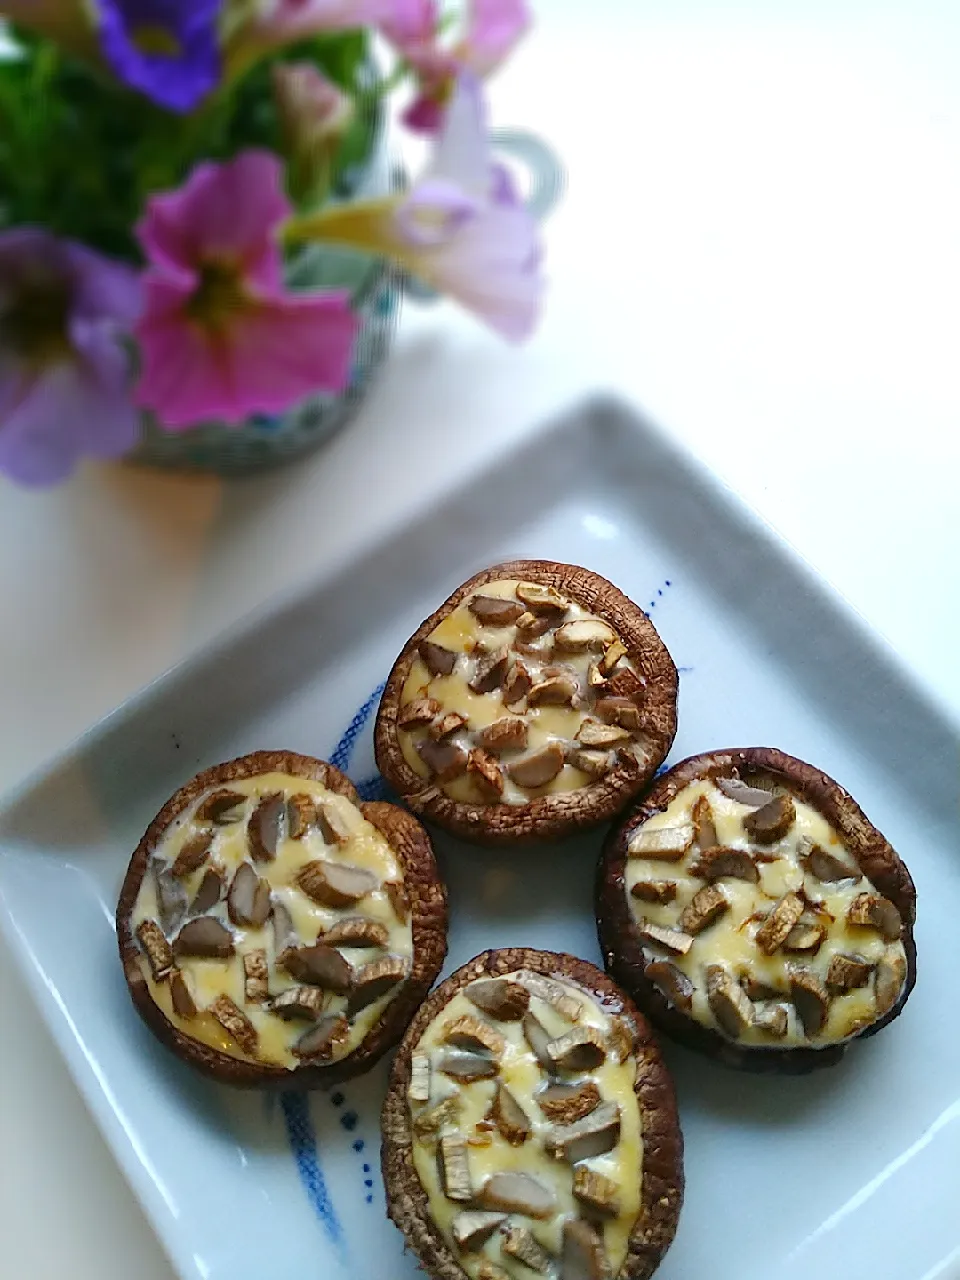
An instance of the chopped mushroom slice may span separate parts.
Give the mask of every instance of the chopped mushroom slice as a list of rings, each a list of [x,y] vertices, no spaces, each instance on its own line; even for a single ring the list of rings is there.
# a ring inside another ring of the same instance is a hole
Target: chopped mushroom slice
[[[436,1068],[444,1074],[465,1084],[494,1077],[499,1073],[499,1064],[488,1055],[459,1050],[452,1050],[437,1058]]]
[[[859,869],[850,867],[838,857],[815,844],[811,846],[801,858],[806,868],[814,877],[822,882],[831,883],[850,878],[859,878],[860,874]]]
[[[519,983],[506,978],[477,979],[464,989],[464,994],[469,1001],[482,1011],[501,1021],[518,1021],[528,1009],[530,997],[529,991]]]
[[[208,1007],[208,1011],[216,1019],[231,1038],[249,1055],[255,1055],[258,1044],[258,1034],[253,1024],[231,999],[225,994],[220,996]]]
[[[269,995],[269,973],[265,948],[257,948],[243,955],[244,987],[244,996],[246,1003],[259,1004],[267,1000]]]
[[[778,1000],[782,998],[784,993],[757,978],[749,971],[739,973],[739,981],[748,997],[752,1001]]]
[[[170,869],[161,858],[151,858],[151,866],[156,890],[159,922],[164,933],[169,934],[180,923],[187,909],[187,900],[185,888],[180,880],[173,876]]]
[[[484,750],[498,754],[503,751],[518,750],[526,748],[528,737],[528,726],[523,718],[515,716],[508,716],[497,720],[480,731],[476,736],[477,743]]]
[[[518,586],[515,593],[518,599],[530,610],[536,613],[543,613],[550,615],[566,612],[569,607],[569,600],[549,585],[535,583],[521,582]]]
[[[606,1154],[619,1143],[621,1123],[620,1108],[617,1103],[608,1101],[603,1103],[587,1116],[571,1124],[555,1126],[544,1135],[544,1150],[556,1159],[572,1164]]]
[[[504,1231],[503,1236],[502,1249],[505,1254],[515,1258],[526,1267],[540,1274],[546,1273],[550,1265],[550,1256],[537,1241],[530,1230],[524,1227],[513,1227]]]
[[[506,646],[488,653],[479,653],[476,660],[473,676],[469,682],[469,689],[480,694],[490,693],[501,685],[506,674],[510,654]]]
[[[429,640],[422,640],[419,645],[419,655],[432,676],[448,676],[453,672],[457,659],[457,653]]]
[[[229,825],[239,820],[241,815],[239,811],[247,798],[244,794],[228,789],[219,789],[202,799],[193,816],[197,822],[211,822],[217,825]]]
[[[535,788],[545,785],[554,779],[563,769],[565,762],[565,751],[560,743],[552,742],[547,744],[539,750],[516,761],[507,768],[507,772],[512,780],[518,785],[525,788]]]
[[[174,964],[173,952],[165,936],[157,923],[153,920],[145,919],[137,927],[136,934],[147,957],[154,981],[162,982],[169,976]]]
[[[902,951],[895,947],[888,947],[876,966],[875,981],[875,996],[878,1014],[883,1015],[893,1007],[898,999],[907,975],[906,961]]]
[[[346,1018],[340,1015],[327,1015],[314,1025],[307,1029],[293,1047],[293,1053],[301,1059],[310,1060],[314,1059],[325,1060],[329,1059],[337,1049],[349,1036],[350,1026]]]
[[[575,1022],[583,1012],[583,1004],[569,993],[562,983],[543,975],[526,971],[522,976],[523,983],[532,996],[542,1000],[569,1022]]]
[[[305,864],[296,876],[297,884],[306,895],[320,904],[333,907],[342,907],[354,904],[378,888],[378,879],[370,870],[352,865],[322,860],[314,860]]]
[[[268,881],[259,877],[250,862],[242,862],[238,868],[231,884],[227,897],[227,905],[229,917],[234,924],[259,928],[265,924],[271,909],[270,888]]]
[[[443,1027],[443,1040],[454,1047],[474,1052],[485,1052],[496,1058],[502,1057],[506,1047],[505,1037],[487,1022],[471,1014],[458,1016]]]
[[[617,725],[603,723],[588,718],[583,721],[577,734],[577,740],[585,747],[593,747],[606,748],[616,746],[630,740],[630,732]]]
[[[247,833],[248,843],[251,854],[256,861],[269,861],[274,859],[283,836],[283,828],[285,824],[286,806],[283,795],[279,793],[270,793],[260,799],[248,822]]]
[[[183,974],[180,970],[174,969],[170,977],[170,989],[173,1009],[176,1015],[184,1019],[191,1019],[197,1015],[198,1009]]]
[[[876,966],[867,962],[861,957],[838,953],[832,957],[826,978],[827,988],[833,995],[842,994],[854,989],[866,986]]]
[[[791,796],[783,794],[773,797],[763,806],[746,815],[743,819],[744,829],[754,842],[766,845],[772,844],[786,835],[796,820],[796,808]]]
[[[772,797],[772,793],[767,790],[752,786],[735,777],[730,778],[720,777],[715,779],[716,785],[721,792],[729,798],[739,803],[755,808],[767,805]]]
[[[759,873],[754,857],[748,850],[719,846],[715,846],[701,851],[696,863],[691,868],[691,874],[712,882],[725,878],[738,879],[753,883],[759,883]]]
[[[537,1095],[537,1101],[540,1108],[549,1120],[562,1124],[570,1124],[588,1115],[598,1107],[601,1101],[601,1096],[597,1085],[590,1080],[572,1084],[556,1082],[546,1085]]]
[[[641,720],[639,707],[632,699],[620,696],[607,696],[597,700],[594,710],[599,717],[603,720],[630,730],[639,729]]]
[[[326,997],[319,987],[302,985],[288,988],[273,999],[270,1010],[282,1019],[306,1019],[314,1021],[323,1013]]]
[[[754,1010],[754,1025],[758,1028],[777,1038],[781,1038],[786,1035],[788,1024],[787,1010],[781,1003],[770,1007]]]
[[[759,948],[767,955],[773,955],[780,947],[799,920],[804,910],[803,900],[795,893],[789,891],[775,906],[757,931],[755,940]]]
[[[515,600],[480,595],[476,595],[467,602],[467,608],[481,624],[495,627],[506,626],[515,622],[525,611],[524,607]]]
[[[642,880],[635,883],[631,889],[631,896],[645,902],[663,905],[675,901],[678,887],[676,882],[661,880]]]
[[[887,941],[896,941],[900,936],[902,923],[900,915],[895,905],[887,899],[875,893],[860,893],[853,901],[848,909],[847,918],[849,924],[877,929]]]
[[[440,1137],[438,1149],[438,1156],[444,1189],[448,1198],[456,1202],[468,1202],[472,1200],[474,1193],[469,1161],[469,1148],[462,1134],[447,1134]]]
[[[612,1020],[608,1040],[611,1055],[615,1063],[622,1065],[635,1050],[635,1032],[631,1024],[625,1018],[615,1017]]]
[[[613,766],[614,756],[612,752],[603,750],[591,749],[577,749],[570,747],[567,752],[567,760],[575,768],[591,777],[598,778],[608,773]]]
[[[662,827],[655,829],[642,828],[631,837],[628,847],[628,856],[663,861],[679,861],[693,842],[694,833],[692,826],[685,824],[677,827]]]
[[[304,793],[296,793],[287,800],[287,827],[289,838],[296,840],[301,839],[306,832],[317,820],[317,806],[311,797]]]
[[[210,851],[213,840],[213,833],[209,831],[203,831],[190,837],[181,847],[172,866],[172,874],[178,878],[183,878],[199,868],[206,859]]]
[[[336,949],[323,943],[313,945],[287,949],[278,957],[278,961],[297,982],[312,984],[342,994],[349,992],[353,984],[353,968]]]
[[[500,1133],[509,1144],[516,1146],[522,1145],[531,1135],[531,1125],[522,1107],[507,1087],[500,1082],[497,1086],[490,1115]]]
[[[318,825],[325,844],[333,846],[347,843],[351,835],[350,829],[338,810],[333,804],[328,803],[321,806],[317,815]]]
[[[539,1063],[549,1070],[553,1070],[555,1064],[548,1051],[552,1038],[550,1034],[539,1020],[531,1011],[523,1016],[523,1028],[524,1036]]]
[[[520,660],[515,660],[503,684],[502,693],[504,704],[509,707],[516,705],[526,697],[533,684],[533,680],[526,666]]]
[[[660,947],[676,955],[685,955],[690,949],[693,943],[693,938],[686,933],[667,927],[659,926],[649,921],[642,920],[637,923],[640,936],[646,941]]]
[[[602,1215],[616,1217],[619,1213],[619,1189],[616,1182],[602,1174],[594,1171],[584,1165],[577,1165],[574,1172],[573,1195],[590,1209]]]
[[[431,1084],[431,1068],[429,1054],[418,1053],[411,1056],[411,1077],[407,1095],[411,1101],[423,1103],[429,1101]]]
[[[410,702],[405,704],[399,709],[397,723],[400,728],[408,729],[429,724],[442,710],[441,704],[435,699],[428,697],[419,697]]]
[[[791,988],[791,997],[806,1035],[812,1036],[821,1031],[826,1020],[829,1004],[829,994],[817,974],[810,970],[796,969],[790,974]]]
[[[618,638],[608,625],[598,619],[586,618],[566,623],[557,630],[554,641],[557,651],[574,653],[590,651],[597,652],[603,650]]]
[[[317,940],[329,946],[337,945],[358,948],[387,947],[389,940],[389,930],[382,922],[362,916],[348,916],[340,919]]]
[[[727,972],[721,965],[708,965],[705,971],[708,1003],[722,1029],[732,1038],[736,1038],[753,1023],[754,1015],[753,1005],[742,988]]]
[[[681,932],[693,936],[697,935],[714,922],[727,911],[730,905],[722,889],[715,885],[709,885],[697,891],[690,903],[683,910],[679,918],[678,927]]]
[[[706,796],[700,795],[693,806],[692,815],[694,834],[694,840],[699,850],[703,850],[718,845],[718,840],[712,807]]]
[[[499,764],[493,756],[480,749],[470,750],[467,766],[467,771],[481,792],[492,800],[498,799],[502,794],[504,787],[504,778]]]
[[[530,706],[549,705],[567,705],[575,708],[579,702],[580,688],[575,672],[562,670],[549,675],[545,673],[543,679],[534,684],[527,694],[527,701]]]
[[[544,614],[537,614],[531,611],[526,611],[518,618],[515,625],[518,632],[525,642],[539,638],[556,625],[557,617]]]
[[[607,688],[610,694],[617,697],[626,697],[636,701],[643,695],[645,687],[643,679],[636,672],[626,667],[621,667],[608,679]]]
[[[826,937],[826,931],[824,927],[814,922],[809,922],[801,920],[788,933],[782,945],[782,949],[786,952],[800,954],[816,954]]]
[[[349,1004],[349,1012],[354,1013],[366,1008],[407,977],[408,963],[403,957],[388,955],[363,966],[356,971]]]
[[[563,1035],[552,1040],[546,1046],[548,1057],[555,1066],[563,1070],[574,1071],[590,1070],[600,1065],[606,1059],[606,1045],[602,1035],[597,1028],[589,1026],[578,1026]]]
[[[606,649],[599,664],[599,668],[602,674],[606,676],[612,673],[621,659],[627,654],[627,648],[618,638]]]
[[[192,956],[206,958],[228,958],[234,954],[234,941],[232,933],[218,920],[209,916],[201,916],[190,920],[182,928],[172,944],[176,956]]]
[[[498,1227],[506,1220],[505,1213],[477,1210],[468,1210],[457,1214],[452,1223],[451,1228],[454,1239],[459,1249],[466,1254],[480,1249]]]
[[[694,988],[692,980],[676,966],[665,960],[657,960],[647,965],[644,970],[644,976],[654,983],[664,996],[677,1008],[688,1011],[691,1007]]]
[[[563,1244],[559,1280],[609,1280],[610,1270],[601,1235],[591,1224],[579,1219],[567,1219],[563,1225]]]
[[[556,1207],[556,1199],[553,1190],[529,1174],[511,1171],[501,1171],[493,1174],[486,1179],[478,1197],[479,1203],[488,1208],[509,1213],[517,1213],[539,1219],[545,1219],[553,1213]]]
[[[273,899],[271,906],[271,918],[274,949],[274,955],[279,958],[286,949],[296,947],[298,939],[289,910],[283,902],[278,899]]]
[[[452,781],[466,772],[468,761],[468,751],[457,742],[435,742],[428,738],[417,743],[417,752],[436,780],[442,783]]]
[[[459,1093],[453,1093],[442,1099],[432,1107],[420,1112],[413,1120],[413,1130],[421,1139],[435,1138],[447,1125],[455,1125],[459,1120],[462,1104],[462,1100]]]
[[[483,1258],[480,1262],[476,1275],[476,1280],[512,1280],[510,1273],[488,1259]]]
[[[409,903],[405,887],[400,881],[385,881],[382,887],[390,903],[396,919],[401,923],[405,923],[409,915]]]
[[[224,880],[219,870],[211,867],[205,871],[193,900],[189,906],[189,915],[202,915],[209,911],[220,901],[224,886]]]

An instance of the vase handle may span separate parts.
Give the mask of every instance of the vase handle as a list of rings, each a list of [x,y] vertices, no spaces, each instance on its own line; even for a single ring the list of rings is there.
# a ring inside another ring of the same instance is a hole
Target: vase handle
[[[550,146],[536,134],[522,129],[503,128],[492,131],[493,149],[515,161],[526,173],[529,180],[529,192],[521,199],[524,205],[538,222],[544,222],[549,217],[563,194],[565,183],[565,172],[562,162]],[[404,293],[412,300],[425,303],[436,301],[440,295],[428,286],[408,275],[404,276]]]

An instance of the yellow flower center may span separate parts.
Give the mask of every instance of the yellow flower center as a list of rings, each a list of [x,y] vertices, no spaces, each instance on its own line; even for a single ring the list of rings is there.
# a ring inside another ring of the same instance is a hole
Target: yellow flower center
[[[200,268],[200,283],[186,307],[188,316],[207,330],[219,332],[227,329],[240,312],[248,308],[250,302],[237,268],[231,263],[220,261],[209,261]]]
[[[175,59],[182,55],[182,49],[180,43],[174,34],[167,29],[161,26],[144,25],[136,28],[131,34],[131,41],[139,51],[145,55]]]

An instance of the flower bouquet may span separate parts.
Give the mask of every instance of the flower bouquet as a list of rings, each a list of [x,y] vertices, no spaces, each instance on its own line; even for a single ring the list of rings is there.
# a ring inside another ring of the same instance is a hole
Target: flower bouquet
[[[254,424],[275,425],[318,396],[342,400],[357,388],[357,349],[383,281],[406,273],[457,300],[510,340],[524,339],[536,321],[541,291],[536,228],[507,170],[492,160],[481,81],[500,64],[529,23],[524,0],[467,0],[465,11],[440,11],[439,0],[0,0],[0,471],[24,484],[43,485],[66,478],[82,456],[113,457],[131,453],[145,438],[227,437]],[[408,89],[404,123],[433,137],[426,171],[407,188],[371,190],[386,95]],[[375,39],[393,53],[387,72],[370,49]]]

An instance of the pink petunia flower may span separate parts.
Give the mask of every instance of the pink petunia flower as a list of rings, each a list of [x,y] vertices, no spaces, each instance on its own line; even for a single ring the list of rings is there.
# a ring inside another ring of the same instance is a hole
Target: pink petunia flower
[[[279,62],[272,67],[273,90],[286,153],[289,160],[288,187],[297,202],[323,195],[329,184],[331,167],[342,138],[354,119],[354,101],[310,63]]]
[[[186,428],[214,418],[236,423],[257,412],[280,413],[319,389],[339,393],[347,384],[357,324],[345,292],[291,293],[284,288],[277,230],[292,212],[281,186],[282,167],[276,155],[248,150],[226,164],[201,163],[180,190],[151,197],[137,233],[150,265],[145,277],[145,311],[136,331],[144,360],[136,398],[170,429]]]
[[[330,241],[390,257],[430,286],[455,298],[505,337],[519,341],[530,335],[538,317],[543,289],[536,223],[520,202],[506,172],[491,163],[481,88],[473,76],[463,75],[458,80],[430,168],[406,195],[349,205],[331,206],[288,223],[285,234],[290,242]]]
[[[530,25],[531,17],[526,0],[470,0],[461,37],[448,47],[442,42],[440,14],[436,0],[404,0],[389,20],[381,24],[383,32],[416,74],[419,92],[402,117],[408,126],[422,132],[435,132],[440,126],[457,78],[463,71],[485,79],[500,66]]]

